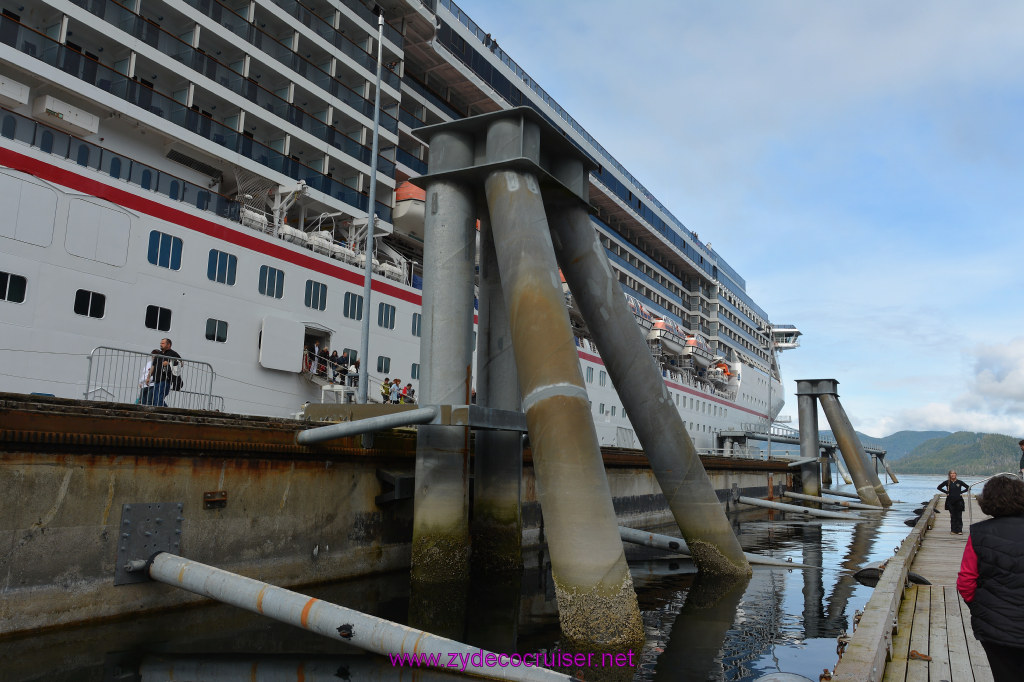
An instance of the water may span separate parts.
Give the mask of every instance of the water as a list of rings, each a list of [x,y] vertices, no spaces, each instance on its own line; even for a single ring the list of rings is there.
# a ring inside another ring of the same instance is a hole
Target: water
[[[780,513],[757,510],[740,514],[733,522],[745,550],[822,567],[821,572],[757,567],[749,584],[729,589],[697,577],[690,561],[663,557],[644,548],[627,548],[647,635],[643,650],[634,654],[634,666],[587,670],[585,678],[629,681],[725,680],[747,682],[772,672],[795,673],[816,681],[823,669],[835,666],[837,637],[849,630],[854,611],[863,609],[873,590],[854,581],[851,573],[867,563],[890,558],[910,529],[903,523],[922,502],[931,498],[942,476],[905,475],[899,485],[888,486],[894,508],[865,522],[793,520]],[[113,681],[218,680],[348,680],[356,682],[410,679],[410,670],[396,671],[385,657],[367,655],[342,644],[223,605],[215,605],[0,642],[0,681],[9,682],[80,680]],[[553,587],[543,553],[526,557],[532,565],[516,583],[503,585],[490,579],[463,597],[440,591],[411,599],[406,573],[397,573],[310,590],[310,594],[399,622],[416,621],[428,623],[441,634],[496,651],[551,652],[560,645]],[[443,673],[419,673],[414,679],[465,679]]]

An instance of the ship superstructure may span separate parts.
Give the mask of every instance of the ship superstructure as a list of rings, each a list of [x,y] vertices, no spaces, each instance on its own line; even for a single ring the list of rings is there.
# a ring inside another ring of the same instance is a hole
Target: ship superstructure
[[[285,416],[322,395],[323,378],[310,372],[305,349],[328,347],[355,361],[363,315],[370,315],[370,396],[384,376],[418,384],[423,200],[404,182],[425,172],[429,150],[415,135],[421,126],[524,104],[535,108],[600,165],[590,178],[593,218],[614,269],[696,445],[714,449],[717,433],[767,422],[784,403],[775,351],[797,345],[798,329],[775,326],[746,293],[743,279],[653,196],[453,2],[385,0],[376,219],[368,220],[378,17],[360,0],[259,0],[231,3],[214,0],[29,0],[0,5],[0,199],[7,219],[0,226],[0,378],[6,390],[90,398],[85,357],[98,345],[146,351],[168,336],[184,357],[209,363],[216,371],[215,389],[227,411]],[[635,446],[632,430],[583,323],[574,316],[582,368],[602,443]],[[363,301],[362,270],[369,256],[375,275],[371,302]],[[362,252],[367,228],[374,230],[374,253]]]

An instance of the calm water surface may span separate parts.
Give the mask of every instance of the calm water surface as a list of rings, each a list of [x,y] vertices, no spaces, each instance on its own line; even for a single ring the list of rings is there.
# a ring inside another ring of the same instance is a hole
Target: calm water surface
[[[864,608],[872,590],[855,582],[850,574],[867,563],[889,558],[910,530],[903,522],[921,502],[930,499],[942,477],[904,475],[898,485],[887,486],[894,508],[861,522],[797,520],[779,512],[747,511],[733,520],[745,550],[822,567],[821,572],[757,567],[749,584],[725,588],[697,577],[691,562],[627,548],[646,629],[646,643],[633,668],[588,671],[585,678],[630,681],[722,680],[749,681],[772,672],[796,673],[816,681],[823,669],[835,666],[837,637],[848,630],[853,613]],[[367,655],[333,641],[225,606],[210,606],[0,642],[0,680],[7,682],[86,680],[126,682],[281,680],[348,680],[352,682],[469,679],[425,670],[415,675],[394,669],[386,658]],[[534,566],[509,585],[490,580],[461,596],[440,590],[424,595],[410,595],[407,573],[398,573],[310,590],[310,594],[399,622],[407,622],[494,651],[551,652],[560,645],[554,592],[544,554],[526,558]]]

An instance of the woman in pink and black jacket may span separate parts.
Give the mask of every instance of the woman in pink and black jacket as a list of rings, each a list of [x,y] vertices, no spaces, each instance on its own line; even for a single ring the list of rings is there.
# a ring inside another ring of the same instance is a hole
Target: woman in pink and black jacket
[[[1017,476],[1001,475],[988,480],[978,502],[982,511],[993,518],[972,524],[957,580],[957,589],[969,607],[974,634],[984,647],[996,682],[1021,680],[1021,665],[1024,660],[1024,483]]]

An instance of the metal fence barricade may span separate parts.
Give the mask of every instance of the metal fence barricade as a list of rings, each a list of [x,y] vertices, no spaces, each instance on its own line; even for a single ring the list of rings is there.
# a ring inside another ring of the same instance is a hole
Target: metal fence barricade
[[[96,347],[88,357],[88,372],[84,397],[89,400],[171,407],[183,409],[223,411],[224,398],[212,394],[216,374],[209,363],[190,360],[186,358],[169,358],[165,356],[109,347]],[[158,367],[151,372],[146,370],[152,361]],[[164,362],[168,363],[164,372],[159,369]]]

